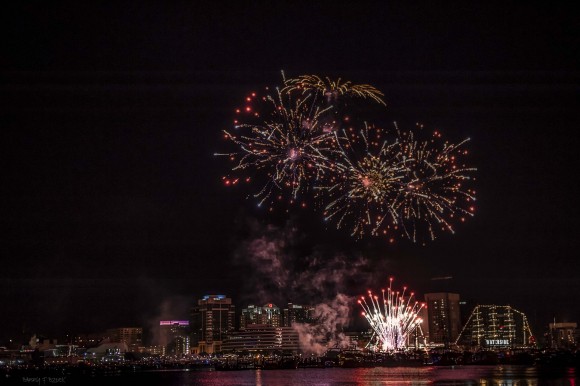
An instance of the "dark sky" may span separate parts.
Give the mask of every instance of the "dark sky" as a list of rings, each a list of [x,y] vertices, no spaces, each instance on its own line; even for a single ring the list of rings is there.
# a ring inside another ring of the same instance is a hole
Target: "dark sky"
[[[284,228],[288,218],[298,224],[302,251],[323,248],[327,254],[366,255],[375,274],[398,277],[419,292],[453,290],[472,303],[509,304],[529,314],[537,335],[550,319],[580,321],[578,167],[580,80],[580,22],[577,12],[562,5],[536,6],[506,2],[448,5],[335,2],[312,4],[297,2],[158,2],[87,4],[83,2],[15,2],[1,11],[0,95],[2,183],[0,189],[0,339],[25,333],[91,332],[122,325],[142,325],[162,313],[174,317],[188,316],[178,305],[210,292],[227,293],[241,307],[243,299],[253,299],[245,270],[232,260],[248,236],[247,223]],[[223,188],[220,180],[227,166],[212,154],[224,147],[220,131],[230,126],[234,109],[250,90],[280,82],[280,69],[291,75],[316,73],[374,85],[386,94],[388,119],[409,126],[419,121],[442,130],[452,141],[470,137],[471,162],[477,167],[477,215],[452,235],[445,235],[423,247],[403,240],[389,246],[382,240],[352,241],[346,232],[327,229],[316,214],[300,211],[286,217],[264,214],[242,191]],[[349,289],[352,295],[361,295],[375,279]],[[431,281],[435,276],[454,276],[449,282]]]

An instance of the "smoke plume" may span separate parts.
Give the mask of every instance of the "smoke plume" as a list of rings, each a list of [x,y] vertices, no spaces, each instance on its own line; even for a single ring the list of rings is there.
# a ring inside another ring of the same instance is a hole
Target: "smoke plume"
[[[189,310],[190,301],[187,297],[181,296],[173,296],[164,299],[159,305],[157,314],[148,320],[148,327],[150,334],[150,341],[152,345],[161,346],[167,346],[168,342],[168,337],[161,331],[160,324],[160,320],[187,320],[189,319],[188,315],[184,314],[184,310]]]
[[[350,343],[349,338],[343,333],[343,328],[349,325],[350,317],[350,306],[354,298],[339,293],[333,300],[328,303],[321,303],[316,306],[314,315],[316,323],[312,324],[304,323],[296,323],[292,326],[299,336],[299,341],[301,349],[307,354],[321,355],[329,348],[347,348]]]
[[[277,303],[282,308],[288,302],[315,306],[315,318],[318,322],[313,324],[295,324],[294,328],[299,334],[301,347],[305,352],[320,355],[328,348],[333,347],[343,348],[348,346],[348,341],[342,330],[349,325],[353,298],[346,293],[359,294],[380,274],[381,269],[377,269],[377,264],[371,265],[369,259],[357,252],[339,251],[333,246],[314,243],[309,247],[306,238],[292,222],[288,222],[284,227],[269,225],[261,225],[254,221],[248,224],[249,237],[240,243],[233,262],[244,275],[244,300],[249,304]]]

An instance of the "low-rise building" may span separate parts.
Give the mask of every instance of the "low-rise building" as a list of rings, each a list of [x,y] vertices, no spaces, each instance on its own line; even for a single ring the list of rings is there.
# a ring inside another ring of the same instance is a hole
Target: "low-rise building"
[[[250,325],[245,330],[232,333],[227,340],[223,342],[222,349],[225,352],[258,351],[262,352],[278,350],[298,353],[300,349],[299,344],[299,337],[297,332],[291,327],[276,327],[265,325]]]

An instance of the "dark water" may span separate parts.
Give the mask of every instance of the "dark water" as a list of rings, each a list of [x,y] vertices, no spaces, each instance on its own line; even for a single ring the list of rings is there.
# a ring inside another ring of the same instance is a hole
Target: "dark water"
[[[285,385],[318,385],[322,386],[345,385],[478,385],[492,386],[509,385],[518,386],[522,385],[531,386],[541,385],[558,386],[575,386],[579,380],[574,368],[563,368],[541,371],[534,367],[506,366],[459,366],[453,367],[389,368],[344,369],[340,368],[322,369],[270,370],[214,371],[155,371],[87,379],[59,379],[59,384],[110,385],[165,385],[169,386],[194,385],[219,386],[250,385],[270,386]],[[18,380],[17,384],[56,384],[45,378],[38,383],[30,379]]]

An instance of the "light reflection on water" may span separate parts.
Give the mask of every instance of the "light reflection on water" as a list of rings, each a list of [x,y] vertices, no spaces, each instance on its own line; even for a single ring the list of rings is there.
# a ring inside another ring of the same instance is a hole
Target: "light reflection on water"
[[[141,379],[131,379],[131,385],[135,382],[155,385],[184,386],[200,385],[207,386],[227,386],[248,385],[271,386],[299,385],[338,386],[355,385],[359,386],[392,385],[442,385],[515,386],[576,386],[578,380],[574,369],[560,369],[548,372],[540,372],[534,367],[500,366],[459,366],[453,367],[389,368],[378,367],[374,368],[348,369],[337,368],[327,369],[265,370],[219,371],[159,372],[141,373],[136,377]]]

